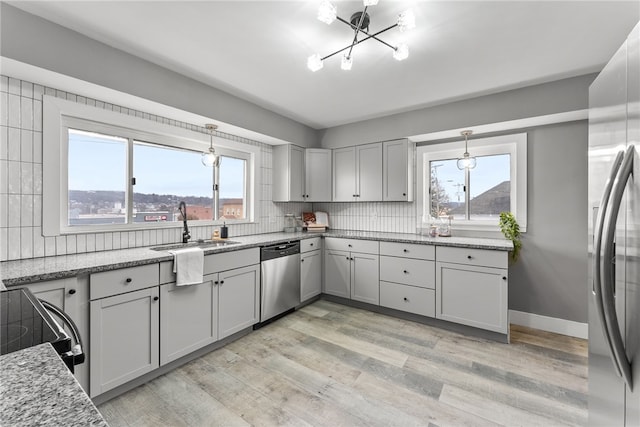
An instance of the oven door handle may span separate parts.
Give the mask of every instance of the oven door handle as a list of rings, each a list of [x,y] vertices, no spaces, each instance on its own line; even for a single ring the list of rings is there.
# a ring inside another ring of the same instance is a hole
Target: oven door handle
[[[73,365],[82,364],[85,360],[85,355],[83,351],[83,343],[77,326],[73,320],[63,311],[58,307],[42,299],[38,299],[45,309],[53,313],[60,318],[69,326],[74,340],[76,344],[73,346],[71,351],[73,358]]]

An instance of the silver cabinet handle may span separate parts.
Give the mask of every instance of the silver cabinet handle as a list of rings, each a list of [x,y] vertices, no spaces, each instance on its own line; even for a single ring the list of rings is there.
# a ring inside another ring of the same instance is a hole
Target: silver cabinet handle
[[[601,263],[602,262],[600,285],[601,296],[603,303],[605,323],[610,339],[612,357],[621,375],[630,389],[632,389],[631,365],[626,355],[626,351],[619,327],[615,306],[615,267],[613,262],[615,255],[615,243],[616,223],[626,185],[633,171],[633,159],[635,155],[635,150],[632,144],[627,150],[612,186],[609,207],[605,213],[604,227],[602,232],[603,244]]]

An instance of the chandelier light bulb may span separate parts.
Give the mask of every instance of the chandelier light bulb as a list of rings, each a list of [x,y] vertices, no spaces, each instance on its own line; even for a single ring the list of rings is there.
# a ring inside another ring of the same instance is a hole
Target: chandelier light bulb
[[[415,16],[412,10],[408,9],[400,14],[398,18],[397,24],[401,32],[415,28],[416,24],[415,23]]]
[[[396,48],[393,53],[393,58],[399,61],[401,61],[407,58],[408,58],[409,54],[408,46],[405,44],[401,44],[396,47]]]
[[[209,150],[212,150],[207,153],[203,153],[202,156],[201,161],[204,166],[209,167],[213,167],[217,159],[217,157],[212,149]]]
[[[307,61],[307,66],[311,71],[315,72],[323,68],[323,61],[319,54],[315,54],[310,56]]]
[[[318,9],[317,19],[329,25],[336,20],[337,16],[337,8],[327,0],[323,0]]]
[[[476,167],[477,162],[475,157],[471,157],[468,152],[467,143],[468,145],[467,138],[472,134],[472,130],[466,130],[461,132],[461,135],[465,137],[465,151],[462,158],[458,158],[457,163],[457,167],[461,170],[468,169],[472,169]]]
[[[363,5],[366,7],[370,6],[374,6],[378,4],[378,0],[363,0]]]
[[[341,65],[341,69],[344,70],[351,70],[353,62],[351,57],[346,54],[344,54],[342,58]]]

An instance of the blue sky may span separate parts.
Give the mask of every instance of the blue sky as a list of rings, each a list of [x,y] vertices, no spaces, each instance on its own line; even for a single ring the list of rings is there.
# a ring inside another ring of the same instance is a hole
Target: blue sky
[[[470,185],[470,190],[471,199],[502,182],[510,180],[510,155],[496,155],[494,156],[487,156],[477,157],[477,167],[471,170]],[[431,161],[431,167],[442,165],[436,168],[438,180],[440,184],[449,196],[450,201],[457,201],[464,202],[464,196],[461,185],[464,185],[464,171],[458,169],[456,164],[457,159],[441,161]]]
[[[134,175],[136,179],[135,193],[173,194],[179,196],[193,196],[212,197],[213,175],[213,168],[204,167],[201,162],[201,153],[140,144],[134,144]],[[126,139],[111,137],[99,137],[83,133],[70,132],[69,141],[69,190],[124,191],[126,182]],[[220,198],[243,197],[243,160],[223,158],[220,170]]]

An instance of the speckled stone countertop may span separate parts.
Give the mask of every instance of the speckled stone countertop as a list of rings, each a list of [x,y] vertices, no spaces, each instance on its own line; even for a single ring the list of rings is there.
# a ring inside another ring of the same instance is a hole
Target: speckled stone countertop
[[[106,251],[72,255],[57,256],[4,262],[0,263],[0,280],[8,287],[42,281],[60,279],[84,274],[173,260],[173,255],[166,251],[158,251],[145,247],[139,248]],[[467,237],[430,237],[417,234],[411,234],[338,230],[332,230],[322,233],[273,233],[233,237],[228,239],[238,243],[227,246],[202,248],[206,254],[233,251],[293,240],[312,238],[318,236],[347,238],[405,243],[412,243],[508,251],[514,249],[511,241],[503,239],[471,238]]]
[[[5,426],[109,426],[49,343],[39,345],[0,356],[0,425]]]

